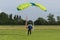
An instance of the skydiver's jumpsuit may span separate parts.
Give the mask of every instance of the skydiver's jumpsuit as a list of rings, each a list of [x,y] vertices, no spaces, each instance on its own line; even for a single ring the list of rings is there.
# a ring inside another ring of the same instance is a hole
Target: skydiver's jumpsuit
[[[28,25],[28,35],[31,35],[32,25]]]

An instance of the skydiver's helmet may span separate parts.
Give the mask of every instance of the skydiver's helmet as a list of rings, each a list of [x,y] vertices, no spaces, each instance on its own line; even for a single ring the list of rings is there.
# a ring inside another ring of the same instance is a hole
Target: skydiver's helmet
[[[32,26],[32,24],[28,24],[28,26]]]

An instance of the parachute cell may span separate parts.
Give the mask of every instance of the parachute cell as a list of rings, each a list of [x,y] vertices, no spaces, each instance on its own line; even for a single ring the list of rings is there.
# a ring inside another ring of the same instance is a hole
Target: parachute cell
[[[46,11],[46,9],[43,5],[36,3],[34,4],[42,10]]]
[[[22,10],[26,8],[27,8],[33,4],[27,3],[23,4],[22,4],[17,7],[18,10]]]

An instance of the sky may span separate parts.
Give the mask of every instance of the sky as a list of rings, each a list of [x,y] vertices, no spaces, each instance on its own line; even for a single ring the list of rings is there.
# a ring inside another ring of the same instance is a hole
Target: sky
[[[60,0],[0,0],[0,12],[2,12],[2,11],[7,13],[8,14],[13,14],[13,17],[15,15],[19,15],[20,16],[24,19],[26,19],[26,16],[28,16],[28,20],[33,20],[33,21],[37,19],[38,17],[42,17],[46,19],[47,19],[47,16],[49,13],[54,14],[55,19],[57,16],[60,16],[60,7],[59,3],[60,5]],[[28,2],[39,3],[43,5],[47,8],[47,12],[42,11],[42,10],[37,7],[33,6],[30,7],[21,11],[19,11],[17,10],[17,6],[24,3],[30,3]]]

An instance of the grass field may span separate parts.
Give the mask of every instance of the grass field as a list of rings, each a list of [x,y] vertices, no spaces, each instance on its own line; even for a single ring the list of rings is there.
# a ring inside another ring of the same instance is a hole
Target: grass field
[[[32,35],[28,35],[30,36],[27,35],[27,30],[23,27],[25,26],[0,26],[0,40],[60,40],[60,25],[58,26],[54,25],[56,26],[35,26],[34,30],[35,29],[36,30],[32,31]]]

